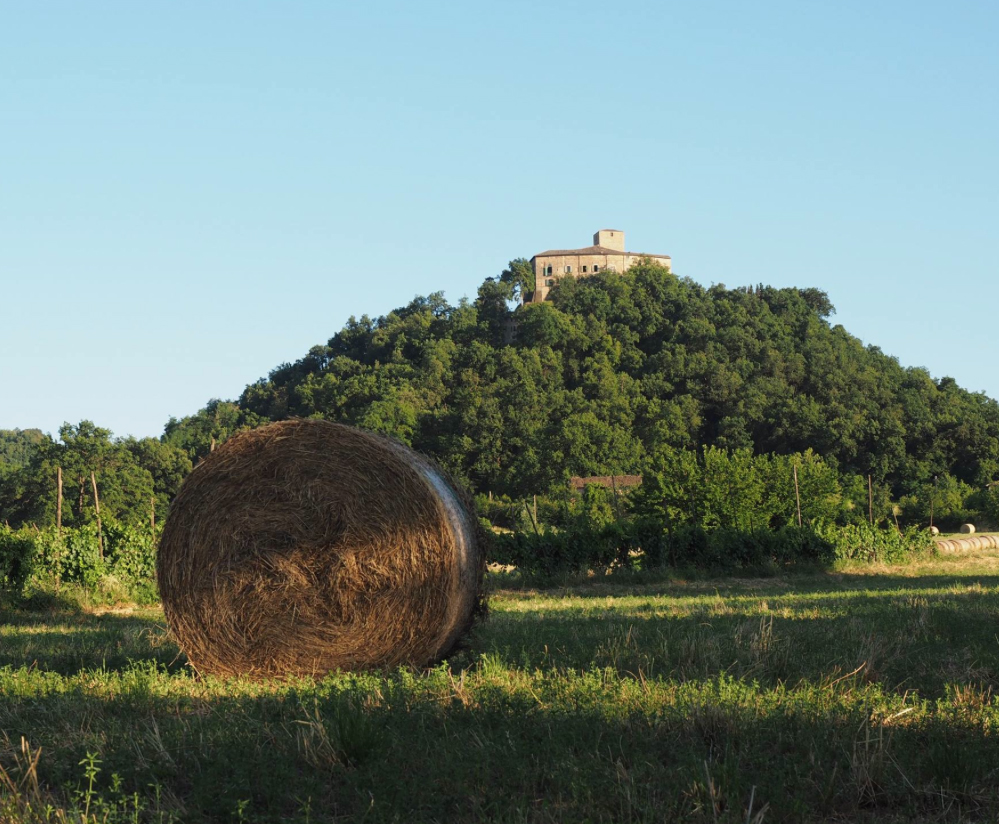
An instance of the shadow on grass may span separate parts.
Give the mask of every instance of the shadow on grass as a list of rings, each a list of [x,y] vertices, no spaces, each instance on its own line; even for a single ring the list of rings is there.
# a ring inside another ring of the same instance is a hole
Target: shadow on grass
[[[999,692],[999,576],[981,575],[874,576],[835,573],[770,581],[673,582],[629,587],[599,582],[538,592],[504,592],[488,623],[477,630],[473,649],[495,655],[521,669],[577,670],[603,666],[638,678],[693,679],[727,675],[756,681],[767,687],[836,678],[857,669],[864,683],[877,683],[890,692],[918,691],[925,698],[944,698],[956,684]]]
[[[513,599],[531,600],[540,594],[592,597],[636,595],[645,596],[659,594],[679,597],[701,593],[772,595],[795,593],[821,593],[857,590],[885,591],[890,590],[914,590],[976,584],[986,588],[999,587],[999,574],[965,572],[904,575],[863,571],[840,571],[811,568],[787,571],[776,574],[771,571],[746,571],[739,575],[711,575],[702,571],[685,574],[676,570],[623,572],[600,576],[568,576],[558,579],[521,576],[516,573],[490,573],[486,583],[489,592]]]
[[[999,759],[999,740],[985,729],[987,712],[918,713],[911,704],[884,702],[875,691],[822,689],[780,700],[754,686],[722,678],[676,686],[615,679],[595,671],[553,680],[542,675],[505,681],[499,668],[485,664],[459,681],[440,670],[416,681],[403,675],[330,678],[323,682],[251,695],[216,694],[199,698],[163,695],[162,675],[149,671],[145,689],[47,696],[0,695],[0,724],[13,741],[22,735],[44,750],[39,777],[66,798],[83,783],[81,763],[90,752],[101,760],[96,789],[102,800],[136,793],[187,820],[438,821],[684,821],[744,822],[768,803],[768,820],[910,820],[923,814],[937,820],[985,820],[999,813],[993,770]]]
[[[72,601],[48,593],[13,606],[0,607],[0,667],[29,667],[70,676],[84,669],[124,670],[134,661],[148,661],[175,671],[182,669],[185,661],[171,638],[161,612],[157,609],[147,607],[85,611]]]
[[[942,698],[953,685],[971,684],[999,692],[999,577],[929,576],[920,578],[840,575],[818,582],[812,578],[710,588],[650,585],[621,589],[598,585],[534,593],[505,593],[496,603],[489,619],[475,630],[464,650],[451,657],[452,668],[474,667],[483,654],[494,657],[511,670],[561,673],[606,667],[622,676],[683,681],[727,675],[756,681],[767,688],[835,678],[858,669],[862,683],[878,683],[889,692],[918,691],[924,698]],[[96,614],[69,609],[0,611],[0,667],[28,668],[71,676],[90,670],[122,673],[137,664],[152,665],[175,674],[187,669],[158,609],[141,608],[129,613]]]
[[[27,670],[0,672],[0,764],[22,736],[44,749],[40,777],[67,800],[82,783],[81,761],[91,752],[102,760],[97,788],[105,800],[135,792],[184,820],[441,821],[746,821],[751,797],[757,810],[770,803],[769,820],[912,820],[989,820],[999,816],[994,770],[999,758],[994,691],[999,691],[999,576],[953,575],[908,576],[832,574],[770,579],[589,583],[537,593],[507,593],[448,672],[332,676],[322,683],[252,685],[198,680],[186,672],[157,610],[96,614],[56,601],[0,611],[0,666]],[[914,688],[940,705],[913,702]]]

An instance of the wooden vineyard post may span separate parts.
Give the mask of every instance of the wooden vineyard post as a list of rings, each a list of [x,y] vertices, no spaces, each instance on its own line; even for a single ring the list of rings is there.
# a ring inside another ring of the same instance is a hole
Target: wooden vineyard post
[[[798,480],[797,465],[795,464],[793,468],[797,508],[797,518],[799,529],[802,525],[801,505],[800,498],[799,482]]]
[[[98,490],[94,471],[91,471],[91,479],[95,505],[95,509],[98,531],[98,538],[100,557],[103,562],[104,554],[102,534],[102,528],[100,514]]]
[[[539,536],[540,534],[538,527],[537,522],[536,516],[532,515],[532,511],[526,500],[523,503],[524,509],[528,516],[535,534]]]
[[[617,521],[620,522],[621,518],[615,477],[612,473],[611,478],[611,484],[614,510]]]
[[[934,485],[933,490],[931,494],[930,509],[930,528],[934,527],[934,508],[936,493],[937,486],[938,476],[934,475]]]
[[[150,520],[151,530],[155,536],[155,496],[151,494],[150,499]]]
[[[869,495],[869,521],[872,527],[874,525],[873,516],[873,496],[872,481],[872,477],[869,473],[868,477]]]
[[[61,538],[62,514],[63,492],[63,488],[62,469],[60,465],[57,469],[57,535],[60,540]]]

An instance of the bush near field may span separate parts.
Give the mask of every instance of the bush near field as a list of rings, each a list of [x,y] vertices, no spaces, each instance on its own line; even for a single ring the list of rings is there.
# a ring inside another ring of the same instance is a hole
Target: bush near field
[[[95,524],[63,529],[25,527],[15,530],[0,524],[0,590],[17,596],[32,588],[58,588],[65,584],[76,584],[88,589],[103,588],[119,597],[145,601],[155,596],[155,568],[159,529],[154,533],[148,525],[140,527],[109,519],[103,522],[100,534]]]
[[[528,573],[548,576],[606,569],[670,567],[718,571],[784,568],[795,565],[828,565],[840,559],[897,563],[934,548],[916,513],[920,501],[893,502],[886,487],[868,484],[866,478],[842,473],[811,450],[793,455],[755,455],[750,451],[705,447],[700,450],[664,450],[644,477],[642,486],[625,494],[594,484],[585,486],[579,495],[519,502],[501,498],[477,498],[480,514],[501,533],[492,538],[491,559]],[[938,511],[951,518],[967,514],[954,508],[967,500],[966,491],[945,483],[938,498]]]

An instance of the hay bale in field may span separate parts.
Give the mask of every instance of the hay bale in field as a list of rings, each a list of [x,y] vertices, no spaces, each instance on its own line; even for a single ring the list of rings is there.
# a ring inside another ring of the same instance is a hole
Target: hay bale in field
[[[930,526],[929,528],[929,532],[931,536],[938,536],[940,533],[940,529],[935,526]]]
[[[974,524],[962,524],[959,531],[963,534],[974,534],[976,530]]]
[[[939,540],[936,543],[936,548],[940,551],[947,552],[970,551],[992,549],[999,549],[999,536],[975,536],[966,538]]]
[[[166,616],[179,644],[197,670],[222,675],[277,676],[431,663],[453,650],[481,610],[484,554],[477,520],[467,499],[430,461],[398,443],[342,425],[312,420],[289,420],[239,434],[207,456],[186,479],[171,508],[160,544],[156,571]]]

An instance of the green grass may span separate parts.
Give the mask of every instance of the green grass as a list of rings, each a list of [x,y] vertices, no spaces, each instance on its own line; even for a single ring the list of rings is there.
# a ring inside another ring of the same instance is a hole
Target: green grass
[[[331,676],[319,682],[261,683],[199,679],[184,664],[155,606],[105,613],[57,602],[0,613],[0,821],[365,821],[638,822],[651,821],[989,821],[999,819],[999,704],[992,695],[999,681],[999,551],[920,561],[905,567],[844,567],[837,572],[760,579],[670,580],[638,575],[623,581],[605,577],[555,589],[534,590],[497,575],[490,616],[461,654],[430,671]]]

